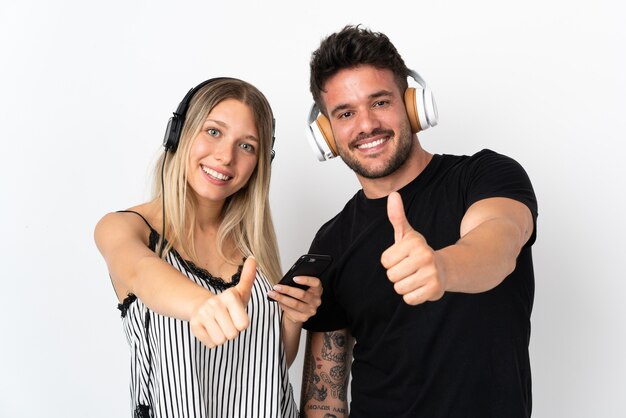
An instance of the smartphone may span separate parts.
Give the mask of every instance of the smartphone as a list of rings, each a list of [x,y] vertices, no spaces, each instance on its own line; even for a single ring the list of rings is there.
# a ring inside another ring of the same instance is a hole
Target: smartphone
[[[293,265],[287,272],[279,282],[279,284],[291,286],[306,290],[308,289],[308,286],[299,284],[293,281],[294,276],[305,276],[320,277],[332,261],[332,257],[328,255],[314,254],[306,254],[299,257],[297,261]],[[269,301],[274,299],[268,297]]]

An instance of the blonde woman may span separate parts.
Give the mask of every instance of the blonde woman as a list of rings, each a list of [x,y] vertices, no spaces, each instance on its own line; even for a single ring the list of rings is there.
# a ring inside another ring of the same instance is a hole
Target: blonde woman
[[[320,303],[322,289],[318,278],[300,277],[299,283],[309,286],[307,291],[289,286],[273,286],[281,276],[277,245],[268,203],[274,124],[271,108],[263,94],[247,82],[230,78],[218,78],[205,81],[188,92],[170,121],[164,143],[166,150],[155,171],[155,195],[153,200],[126,210],[105,215],[95,227],[95,241],[106,262],[120,304],[123,326],[131,353],[131,403],[134,417],[296,417],[297,413],[287,369],[296,356],[302,323],[315,313]]]

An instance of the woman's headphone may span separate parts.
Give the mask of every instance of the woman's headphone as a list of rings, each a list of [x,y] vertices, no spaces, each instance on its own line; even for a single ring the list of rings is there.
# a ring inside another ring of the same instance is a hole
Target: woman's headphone
[[[163,141],[163,145],[166,151],[173,153],[175,152],[179,144],[187,112],[191,101],[195,94],[203,87],[208,84],[221,80],[239,80],[231,77],[215,77],[207,80],[190,89],[180,103],[177,109],[169,119]],[[272,161],[276,153],[273,149],[275,140],[275,119],[272,117],[272,138],[271,143],[272,147],[271,156]]]
[[[404,101],[411,127],[412,133],[416,133],[437,125],[438,121],[438,113],[436,104],[434,98],[430,89],[420,75],[415,70],[409,70],[409,76],[420,85],[417,87],[411,87],[407,88],[404,94]],[[318,106],[314,103],[310,109],[307,121],[307,137],[315,155],[319,161],[324,161],[336,157],[338,153],[329,120],[322,114]]]

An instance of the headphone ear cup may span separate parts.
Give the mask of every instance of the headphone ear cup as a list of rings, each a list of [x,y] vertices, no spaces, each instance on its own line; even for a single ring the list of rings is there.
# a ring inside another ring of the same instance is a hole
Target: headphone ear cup
[[[171,152],[175,152],[179,143],[181,123],[180,124],[180,119],[175,113],[169,120],[167,125],[165,134],[164,136],[163,145],[166,150]]]
[[[409,76],[419,84],[419,87],[413,87],[407,88],[404,94],[405,106],[407,110],[407,114],[410,121],[412,132],[415,133],[438,125],[438,113],[436,104],[434,98],[430,89],[420,75],[413,70],[409,70]]]
[[[337,149],[331,126],[329,121],[324,115],[320,113],[316,120],[316,123],[323,138],[319,138],[315,137],[317,142],[324,141],[330,149],[334,156],[338,155]],[[321,147],[324,145],[320,143],[319,146]]]
[[[429,87],[425,87],[423,91],[423,100],[425,112],[425,116],[429,127],[435,127],[438,123],[438,111],[436,103],[432,92]]]
[[[420,110],[418,104],[422,99],[415,96],[417,96],[416,88],[410,87],[405,90],[404,96],[404,100],[408,118],[409,118],[412,133],[416,133],[422,130],[420,122]]]
[[[416,133],[437,125],[438,123],[438,112],[435,100],[429,88],[419,89],[410,87],[406,90],[404,95],[405,105],[410,123],[412,132]]]
[[[329,120],[322,114],[317,104],[313,103],[309,111],[307,119],[307,134],[306,136],[316,158],[320,161],[325,161],[336,157],[338,154],[336,145]]]

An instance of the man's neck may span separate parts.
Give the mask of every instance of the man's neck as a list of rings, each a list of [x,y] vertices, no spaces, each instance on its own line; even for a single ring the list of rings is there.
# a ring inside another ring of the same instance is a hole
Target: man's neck
[[[374,199],[387,196],[391,193],[400,189],[409,183],[421,173],[432,159],[432,155],[423,149],[418,142],[413,148],[410,156],[404,164],[397,170],[388,176],[374,179],[370,179],[357,175],[357,177],[363,189],[365,196],[370,199]]]

